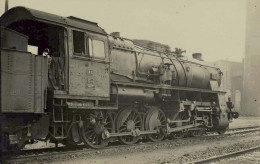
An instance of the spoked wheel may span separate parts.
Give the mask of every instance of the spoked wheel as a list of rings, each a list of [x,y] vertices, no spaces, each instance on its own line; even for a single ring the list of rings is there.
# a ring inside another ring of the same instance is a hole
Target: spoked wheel
[[[176,121],[180,121],[170,126],[174,128],[176,127],[179,127],[191,124],[188,122],[181,122],[182,120],[186,120],[188,118],[187,113],[183,112],[181,112],[181,114],[180,112],[176,118]],[[169,135],[174,139],[177,139],[185,137],[187,133],[187,131],[183,130],[179,131],[173,132]]]
[[[146,114],[144,120],[145,118],[145,130],[149,131],[150,130],[156,130],[159,132],[154,134],[149,134],[147,135],[147,139],[154,142],[159,141],[161,141],[164,137],[163,128],[166,127],[167,122],[166,119],[165,113],[160,109],[158,108],[154,108],[156,109],[152,109],[148,110]]]
[[[142,131],[144,129],[143,127],[143,123],[142,118],[138,111],[129,109],[124,109],[117,115],[116,124],[116,131],[119,133],[133,132],[138,130]],[[122,136],[118,137],[119,141],[124,144],[130,145],[136,143],[140,137],[141,136],[128,135],[126,136]]]
[[[80,134],[84,144],[91,148],[98,149],[98,148],[102,148],[108,145],[109,140],[107,139],[110,132],[111,133],[113,130],[113,123],[114,125],[113,119],[111,114],[102,112],[97,112],[89,115],[84,122],[83,126],[80,130]]]
[[[194,137],[198,137],[203,135],[205,131],[203,130],[205,129],[195,129],[197,130],[193,129],[195,130],[192,129],[189,131],[191,136]]]
[[[173,132],[170,134],[172,138],[176,139],[183,138],[185,136],[186,132],[182,131],[176,131],[178,132]]]

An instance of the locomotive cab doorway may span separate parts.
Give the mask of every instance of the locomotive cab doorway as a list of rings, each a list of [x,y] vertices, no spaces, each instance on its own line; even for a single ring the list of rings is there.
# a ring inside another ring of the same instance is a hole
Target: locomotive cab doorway
[[[33,20],[21,20],[23,21],[18,21],[11,24],[7,27],[25,35],[29,37],[28,44],[28,48],[33,47],[34,50],[33,55],[48,55],[48,77],[49,81],[48,84],[48,88],[52,90],[66,90],[66,79],[65,74],[66,70],[65,66],[66,56],[67,53],[65,47],[67,45],[66,32],[65,28],[59,26],[46,23]]]

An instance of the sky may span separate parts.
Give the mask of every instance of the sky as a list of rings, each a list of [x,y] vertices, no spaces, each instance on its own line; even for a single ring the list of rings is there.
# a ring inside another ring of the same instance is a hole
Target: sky
[[[246,10],[246,0],[72,0],[9,0],[9,8],[17,6],[24,6],[62,16],[73,16],[96,22],[108,33],[115,32],[120,32],[121,36],[130,39],[144,39],[158,42],[169,45],[173,51],[176,48],[181,48],[187,51],[186,55],[190,57],[193,52],[201,52],[204,60],[210,61],[225,60],[241,62],[244,57],[245,51]],[[4,12],[5,0],[0,0],[0,14]]]

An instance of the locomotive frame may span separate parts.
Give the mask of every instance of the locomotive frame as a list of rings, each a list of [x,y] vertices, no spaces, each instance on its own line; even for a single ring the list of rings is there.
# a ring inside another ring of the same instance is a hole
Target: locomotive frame
[[[1,49],[1,136],[1,144],[3,149],[9,149],[13,145],[21,150],[25,144],[37,139],[45,139],[57,144],[61,142],[66,145],[75,145],[82,142],[92,148],[101,148],[105,146],[116,138],[124,144],[135,144],[142,136],[152,141],[158,141],[169,135],[175,138],[182,137],[188,133],[194,136],[200,135],[206,131],[216,131],[222,134],[228,126],[230,120],[223,91],[220,91],[221,71],[217,68],[209,66],[198,60],[190,61],[184,59],[177,52],[165,51],[160,51],[137,45],[131,40],[114,35],[109,35],[96,23],[73,17],[63,17],[23,7],[16,7],[6,12],[1,18],[1,36],[5,35],[6,39],[1,39],[5,44]],[[24,75],[34,77],[23,85],[19,85],[21,79],[17,74],[21,73],[15,67],[22,69],[26,68]],[[27,51],[27,44],[38,46],[38,54],[34,55]],[[10,87],[5,79],[4,71],[14,75],[9,77]],[[12,94],[8,91],[4,92],[5,88],[19,91]],[[24,105],[30,99],[31,107]],[[29,97],[22,96],[29,90]],[[50,52],[46,56],[40,54]],[[28,44],[26,37],[22,35],[29,37]],[[29,63],[30,67],[26,67]]]

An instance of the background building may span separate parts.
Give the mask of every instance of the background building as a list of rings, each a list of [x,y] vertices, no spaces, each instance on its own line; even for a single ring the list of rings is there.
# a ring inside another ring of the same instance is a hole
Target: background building
[[[233,102],[234,102],[234,106],[235,110],[241,113],[241,106],[242,108],[241,100],[243,88],[243,63],[230,61],[222,60],[215,62],[214,65],[220,68],[223,73],[222,82],[220,88],[221,86],[221,90],[226,91],[226,99],[227,101],[229,96],[231,97]]]
[[[244,114],[258,116],[260,116],[260,20],[260,1],[258,0],[247,0],[247,7],[246,30],[246,50],[244,62],[244,71],[243,82],[244,80],[243,89],[243,99],[242,103],[243,105],[242,109]]]

